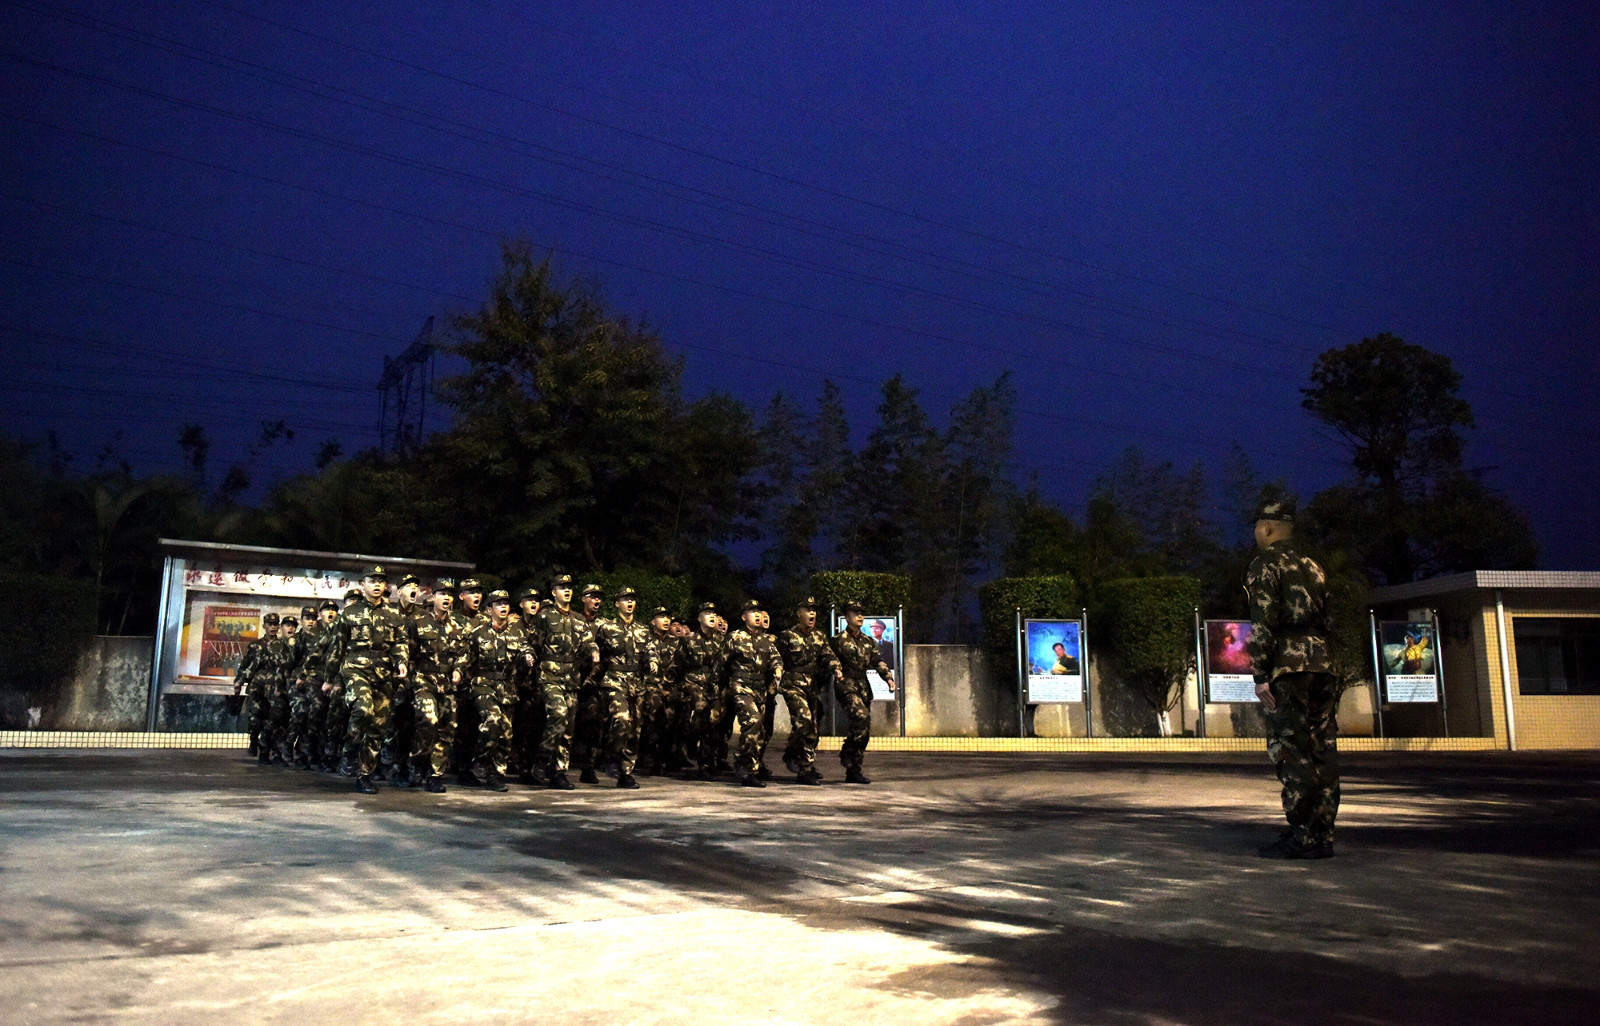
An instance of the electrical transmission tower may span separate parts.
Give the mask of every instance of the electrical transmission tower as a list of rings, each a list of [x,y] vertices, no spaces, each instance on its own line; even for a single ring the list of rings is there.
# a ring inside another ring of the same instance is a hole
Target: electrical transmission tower
[[[417,338],[397,357],[384,356],[384,368],[377,387],[382,396],[379,429],[380,433],[379,452],[384,455],[400,455],[413,449],[422,439],[428,394],[432,384],[435,347],[433,340],[434,317],[429,315]]]

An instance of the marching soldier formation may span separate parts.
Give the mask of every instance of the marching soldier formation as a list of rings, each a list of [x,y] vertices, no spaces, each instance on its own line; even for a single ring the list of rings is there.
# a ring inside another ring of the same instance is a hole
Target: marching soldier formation
[[[577,768],[580,783],[597,784],[603,768],[623,790],[640,787],[638,777],[680,773],[708,782],[730,772],[743,787],[762,788],[774,777],[764,761],[779,697],[787,708],[792,728],[782,761],[799,785],[819,785],[817,720],[830,688],[849,718],[841,757],[847,783],[868,784],[861,765],[869,737],[871,695],[866,673],[875,669],[894,687],[893,673],[863,630],[861,606],[846,605],[847,627],[829,639],[817,626],[818,603],[808,598],[797,607],[793,625],[776,635],[760,602],[747,601],[732,632],[712,602],[699,606],[693,629],[659,606],[642,619],[633,588],[614,593],[615,617],[600,616],[605,594],[595,585],[584,587],[575,608],[572,576],[556,575],[547,592],[523,589],[514,605],[507,590],[485,592],[478,580],[445,581],[427,597],[417,576],[405,575],[392,590],[383,567],[373,566],[340,605],[330,600],[294,616],[264,615],[261,636],[242,653],[235,684],[249,698],[249,752],[263,762],[352,776],[360,793],[376,793],[378,782],[444,794],[451,775],[460,784],[504,792],[512,779],[531,786],[572,790],[569,770]],[[733,724],[741,736],[729,762]]]

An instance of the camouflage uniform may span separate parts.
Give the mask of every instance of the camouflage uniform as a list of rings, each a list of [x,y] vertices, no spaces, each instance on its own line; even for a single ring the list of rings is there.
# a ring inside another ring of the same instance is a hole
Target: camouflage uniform
[[[348,713],[346,752],[357,778],[368,778],[377,770],[380,745],[385,735],[397,667],[409,662],[407,627],[396,612],[382,603],[374,604],[361,597],[346,606],[332,625],[333,636],[329,666],[337,665]]]
[[[604,713],[604,756],[609,761],[616,761],[620,779],[631,777],[638,761],[640,734],[644,709],[645,679],[657,675],[659,668],[651,641],[652,631],[635,619],[625,622],[619,617],[599,620],[595,634],[602,675],[599,686],[600,703]]]
[[[742,626],[727,637],[727,682],[734,695],[741,737],[733,765],[741,780],[755,776],[760,767],[765,745],[764,719],[768,701],[776,695],[783,674],[781,658],[770,637],[758,629]]]
[[[464,636],[454,618],[447,616],[441,619],[425,608],[413,617],[410,631],[415,661],[413,691],[413,738],[410,754],[410,773],[413,780],[424,781],[443,776],[447,772],[457,728],[459,686],[452,681],[452,673],[461,668],[465,653]]]
[[[515,700],[513,678],[516,665],[527,660],[528,650],[527,636],[521,625],[506,621],[497,627],[490,618],[475,625],[465,638],[462,664],[463,682],[469,684],[468,707],[477,726],[477,747],[469,767],[472,777],[481,782],[497,780],[506,774],[511,742],[510,711]]]
[[[260,637],[248,643],[235,669],[235,688],[246,697],[248,716],[249,750],[252,755],[259,752],[259,741],[261,730],[265,723],[266,706],[261,703],[258,690],[253,684],[254,677],[262,662],[266,646],[266,637]]]
[[[847,770],[860,770],[863,756],[870,738],[871,687],[867,677],[868,671],[874,669],[887,678],[891,670],[881,657],[877,642],[861,630],[844,627],[831,640],[831,646],[844,676],[835,686],[835,693],[847,716],[846,736],[841,746],[840,760]]]
[[[722,729],[723,709],[720,684],[727,658],[727,639],[712,629],[702,629],[681,640],[678,651],[680,677],[679,692],[680,715],[688,746],[704,774],[714,774],[718,758],[718,743]]]
[[[639,749],[641,758],[647,761],[650,773],[662,773],[672,759],[673,735],[671,721],[672,672],[676,664],[679,641],[668,632],[660,632],[653,629],[649,630],[647,664],[655,668],[646,673],[639,711]]]
[[[776,641],[784,662],[785,671],[779,688],[789,713],[791,729],[784,756],[785,765],[804,775],[815,770],[816,752],[819,739],[818,721],[828,685],[843,671],[823,631],[814,627],[808,630],[796,625],[778,635]]]
[[[297,761],[310,766],[325,763],[326,732],[330,694],[322,688],[328,683],[327,659],[332,639],[331,626],[319,622],[316,626],[314,637],[308,647],[299,672],[305,683],[305,695],[303,719],[299,724],[299,745],[296,751]]]
[[[572,735],[571,763],[587,775],[593,773],[598,753],[605,744],[605,733],[607,718],[604,700],[601,693],[601,666],[599,656],[581,658],[578,665],[579,684],[576,702],[576,712]],[[591,617],[585,612],[579,612],[579,617],[593,638],[597,638],[603,619],[597,614]]]
[[[266,644],[261,666],[254,679],[264,685],[262,690],[267,711],[261,737],[261,757],[287,763],[293,758],[289,749],[290,703],[288,672],[296,653],[294,639],[279,636]]]
[[[405,680],[395,679],[391,707],[384,738],[380,748],[380,776],[402,784],[410,781],[410,756],[413,748],[414,732],[414,709],[413,704],[415,676],[410,674]],[[406,606],[403,602],[394,609],[406,626],[408,643],[415,652],[414,629],[417,619],[425,613],[425,608],[421,603]]]
[[[541,783],[543,769],[538,752],[544,719],[544,703],[539,684],[537,665],[531,666],[524,662],[519,664],[513,676],[515,699],[512,715],[511,769],[518,770],[524,783]],[[513,611],[511,619],[520,625],[532,644],[531,618]],[[526,588],[519,597],[519,605],[526,599],[538,600],[538,593]]]
[[[313,618],[304,625],[294,639],[297,651],[289,676],[290,688],[289,759],[298,765],[309,765],[309,743],[314,690],[320,695],[320,687],[312,682],[308,674],[320,663],[318,650],[325,632],[321,625]]]
[[[1253,627],[1248,646],[1255,682],[1269,685],[1278,708],[1266,713],[1269,724],[1268,753],[1282,784],[1282,803],[1290,828],[1287,840],[1298,847],[1331,844],[1339,800],[1336,711],[1338,694],[1327,636],[1327,589],[1324,571],[1315,561],[1297,551],[1290,540],[1276,541],[1254,557],[1245,579]]]
[[[598,653],[591,633],[583,617],[570,608],[563,610],[552,604],[540,610],[532,625],[531,639],[537,663],[540,687],[545,703],[545,721],[540,744],[540,755],[553,773],[564,774],[570,765],[573,730],[581,671],[598,663]]]

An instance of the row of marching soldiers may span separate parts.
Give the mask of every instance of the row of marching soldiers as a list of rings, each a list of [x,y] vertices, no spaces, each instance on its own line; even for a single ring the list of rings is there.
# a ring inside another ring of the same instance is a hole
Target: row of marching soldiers
[[[449,775],[463,784],[504,792],[512,776],[528,785],[572,789],[568,769],[577,768],[581,783],[599,783],[598,768],[615,775],[618,788],[637,788],[637,774],[685,773],[708,781],[731,771],[742,785],[762,788],[773,775],[764,761],[780,696],[792,725],[782,762],[801,785],[823,782],[816,765],[819,716],[831,688],[848,720],[840,757],[849,783],[868,784],[861,765],[870,734],[870,669],[894,686],[894,674],[862,627],[862,607],[845,604],[846,627],[830,638],[817,627],[818,603],[800,602],[791,627],[773,634],[768,613],[756,601],[746,602],[732,631],[711,602],[700,605],[693,627],[674,620],[662,607],[640,622],[634,589],[624,587],[612,595],[616,616],[602,618],[603,591],[590,584],[575,607],[572,576],[556,575],[547,593],[524,589],[514,612],[508,591],[485,591],[477,580],[443,581],[425,598],[420,579],[407,574],[391,592],[384,568],[373,566],[340,606],[329,600],[304,618],[264,616],[262,634],[241,656],[236,687],[250,699],[250,751],[264,763],[286,764],[355,776],[358,791],[375,794],[377,781],[443,794]],[[735,723],[740,739],[729,755]]]

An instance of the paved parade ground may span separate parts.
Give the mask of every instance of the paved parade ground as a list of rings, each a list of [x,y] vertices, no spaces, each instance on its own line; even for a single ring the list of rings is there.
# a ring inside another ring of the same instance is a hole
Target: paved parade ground
[[[241,751],[10,751],[0,751],[0,1021],[7,1023],[768,1023],[1595,1023],[1600,1013],[1600,756],[1348,754],[1337,859],[1287,863],[1258,860],[1253,849],[1276,834],[1276,789],[1263,756],[868,754],[872,787],[848,787],[826,756],[827,787],[775,783],[765,790],[652,778],[640,790],[384,792],[364,799],[343,778],[258,766]]]

